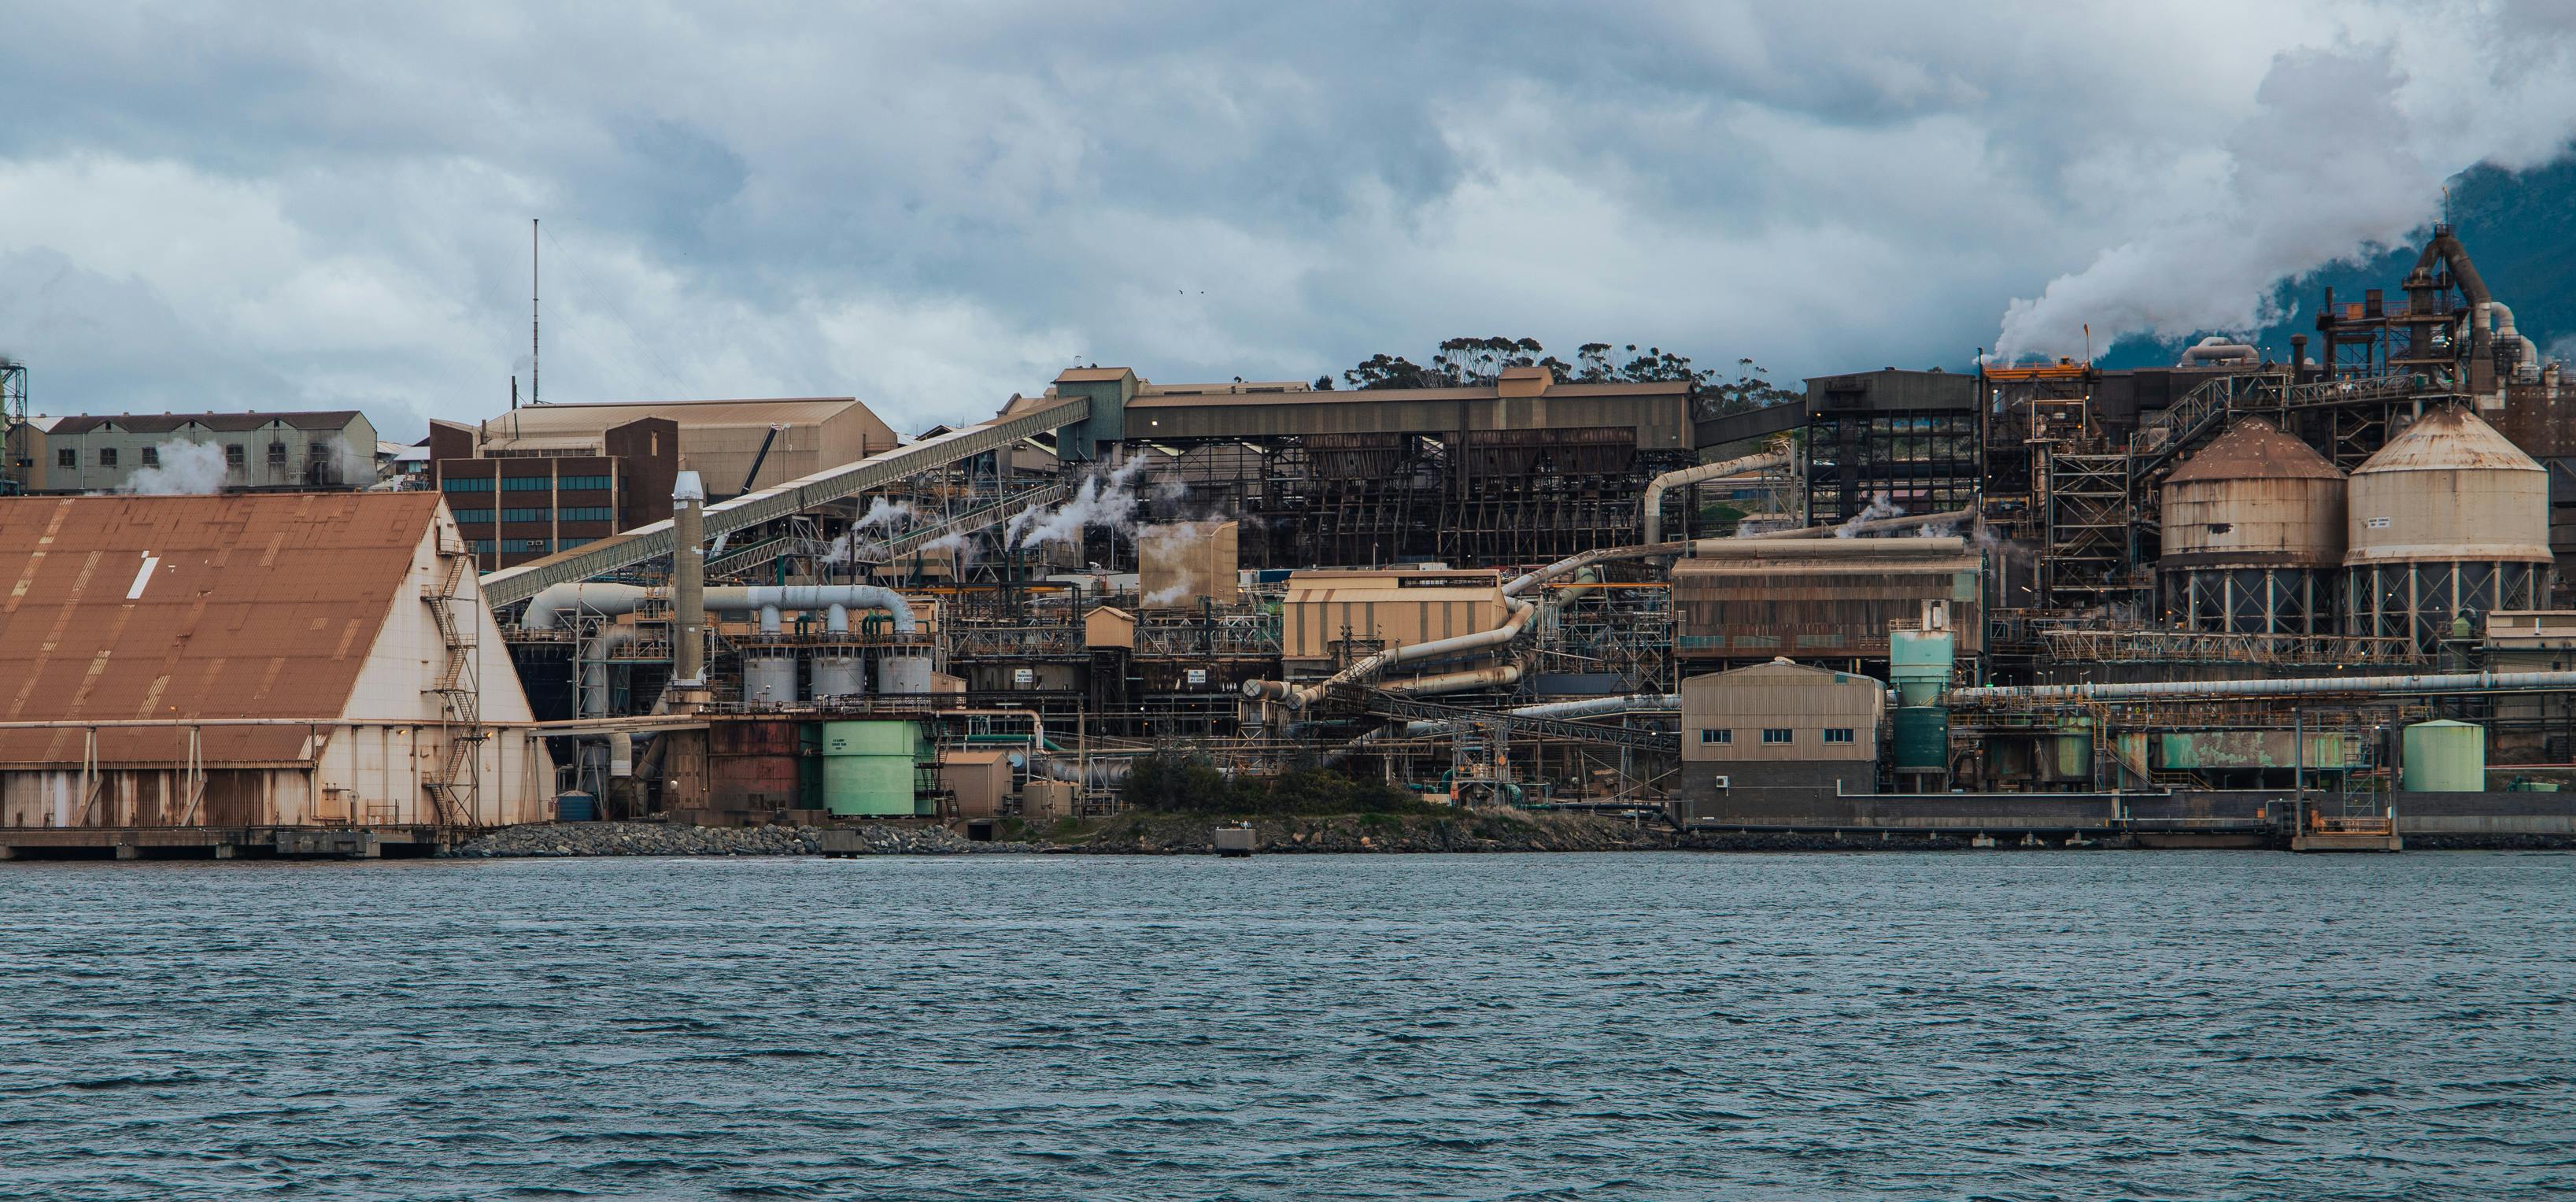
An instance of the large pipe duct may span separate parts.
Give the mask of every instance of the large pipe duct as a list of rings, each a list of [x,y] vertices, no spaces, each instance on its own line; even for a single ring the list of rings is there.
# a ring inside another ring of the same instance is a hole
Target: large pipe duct
[[[673,682],[693,686],[704,684],[704,612],[702,602],[704,575],[703,510],[706,494],[699,473],[684,470],[676,473],[673,497],[673,606],[676,629]],[[543,593],[531,602],[522,624],[544,629],[546,623],[534,621],[545,598]]]
[[[2576,671],[2503,673],[2490,672],[2359,677],[2322,677],[2235,681],[2196,681],[1953,688],[1945,695],[1955,704],[1965,706],[1988,702],[2078,700],[2115,702],[2192,698],[2227,698],[2338,694],[2412,694],[2576,690]]]
[[[2211,335],[2183,352],[2176,366],[2191,367],[2204,365],[2204,361],[2221,364],[2238,365],[2257,365],[2260,361],[2259,352],[2251,345],[2227,341],[2223,335]]]
[[[1523,675],[1520,667],[1514,664],[1503,664],[1488,667],[1414,677],[1406,680],[1385,682],[1381,687],[1387,691],[1419,696],[1459,692],[1488,687],[1507,687],[1517,684]]]
[[[2434,235],[2419,256],[2415,271],[2428,273],[2437,261],[2446,266],[2471,312],[2467,387],[2471,395],[2483,398],[2498,390],[2494,367],[2494,336],[2484,315],[2493,299],[2465,250],[2447,225],[2436,225]]]
[[[1679,694],[1635,694],[1528,705],[1509,709],[1506,714],[1521,717],[1562,719],[1642,712],[1677,711],[1682,704]],[[1453,728],[1455,723],[1438,720],[1422,720],[1407,723],[1404,729],[1409,736],[1440,733]]]
[[[1505,624],[1489,630],[1382,650],[1360,660],[1320,682],[1301,688],[1274,681],[1246,680],[1242,688],[1245,695],[1252,699],[1276,701],[1293,710],[1302,710],[1334,686],[1371,680],[1386,668],[1402,663],[1436,659],[1511,643],[1526,628],[1536,611],[1535,604],[1506,594],[1505,603],[1511,612]]]
[[[1789,462],[1789,455],[1773,452],[1696,466],[1659,475],[1648,483],[1642,498],[1642,531],[1644,543],[1651,544],[1661,541],[1661,504],[1667,490],[1741,474],[1747,474],[1785,465]]]
[[[917,631],[917,621],[908,601],[894,590],[872,585],[791,585],[787,586],[723,586],[700,589],[700,610],[724,613],[761,613],[765,628],[775,628],[775,619],[763,611],[825,612],[828,628],[831,610],[840,609],[840,630],[846,630],[848,610],[869,609],[886,611],[899,635]],[[531,599],[519,625],[525,629],[551,629],[565,611],[621,615],[633,613],[653,591],[634,585],[587,583],[550,586]]]

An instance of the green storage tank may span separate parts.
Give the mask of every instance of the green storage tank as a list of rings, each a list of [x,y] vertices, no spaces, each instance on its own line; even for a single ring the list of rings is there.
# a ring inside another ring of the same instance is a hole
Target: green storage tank
[[[2408,792],[2483,792],[2485,788],[2484,727],[2446,719],[2413,724],[2402,730],[2401,790]]]
[[[1891,632],[1889,679],[1898,692],[1900,707],[1925,707],[1938,700],[1950,679],[1955,651],[1955,636],[1949,630],[1897,630]]]
[[[822,723],[822,789],[825,810],[836,816],[914,816],[917,812],[915,769],[919,739],[913,723],[901,721],[854,721]]]
[[[1898,771],[1919,772],[1944,772],[1947,766],[1948,730],[1946,709],[1932,706],[1905,706],[1894,711],[1894,766]]]

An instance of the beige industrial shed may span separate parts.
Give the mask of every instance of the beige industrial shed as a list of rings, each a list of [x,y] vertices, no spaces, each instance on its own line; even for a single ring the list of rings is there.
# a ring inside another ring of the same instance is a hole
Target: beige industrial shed
[[[191,828],[446,828],[534,821],[546,816],[555,774],[455,526],[435,492],[0,498],[0,847],[45,846],[22,832]]]
[[[1885,685],[1874,678],[1781,660],[1685,679],[1680,687],[1685,793],[1704,796],[1724,780],[1727,788],[1801,786],[1857,793],[1874,792],[1880,723],[1885,707]]]
[[[840,397],[555,404],[523,406],[480,423],[477,455],[489,458],[604,454],[607,430],[644,418],[667,418],[677,426],[679,467],[700,472],[712,499],[718,500],[850,463],[896,447],[895,431],[856,398]]]

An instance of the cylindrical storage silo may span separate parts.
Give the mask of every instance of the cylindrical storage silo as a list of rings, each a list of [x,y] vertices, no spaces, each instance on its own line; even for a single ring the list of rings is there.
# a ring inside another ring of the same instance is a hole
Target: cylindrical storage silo
[[[2283,635],[2328,633],[2335,629],[2333,591],[2345,549],[2346,482],[2343,473],[2300,440],[2259,419],[2242,419],[2178,467],[2162,484],[2162,571],[2168,615],[2194,630]]]
[[[2485,768],[2484,728],[2470,723],[2440,720],[2413,724],[2403,728],[2400,788],[2406,792],[2484,792]]]
[[[797,660],[790,654],[749,654],[742,658],[742,701],[747,704],[789,704],[799,700]]]
[[[2446,406],[2425,414],[2354,471],[2348,488],[2348,550],[2345,560],[2345,632],[2352,635],[2410,639],[2419,651],[2432,652],[2460,618],[2479,630],[2487,613],[2538,608],[2548,593],[2551,568],[2547,475],[2541,466],[2465,408]]]
[[[1950,679],[1956,639],[1950,630],[1891,630],[1889,677],[1898,694],[1900,707],[1928,706],[1937,702]]]
[[[833,697],[853,697],[865,694],[864,663],[858,657],[845,655],[823,655],[811,660],[812,675],[811,696],[818,700]]]
[[[916,777],[917,741],[912,723],[900,721],[827,722],[822,725],[823,805],[831,814],[846,816],[913,816],[916,812]]]
[[[927,655],[889,655],[881,660],[879,666],[879,691],[884,694],[899,695],[929,694],[932,690],[932,662]]]
[[[1948,734],[1947,711],[1937,706],[1905,706],[1895,709],[1893,717],[1893,766],[1898,772],[1917,773],[1946,771],[1948,764]]]

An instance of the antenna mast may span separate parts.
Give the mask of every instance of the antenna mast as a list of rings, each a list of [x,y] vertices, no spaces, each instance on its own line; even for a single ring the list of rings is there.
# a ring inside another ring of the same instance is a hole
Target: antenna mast
[[[532,405],[541,403],[539,357],[541,349],[538,318],[539,284],[538,239],[538,219],[531,219],[531,375],[529,401]]]

